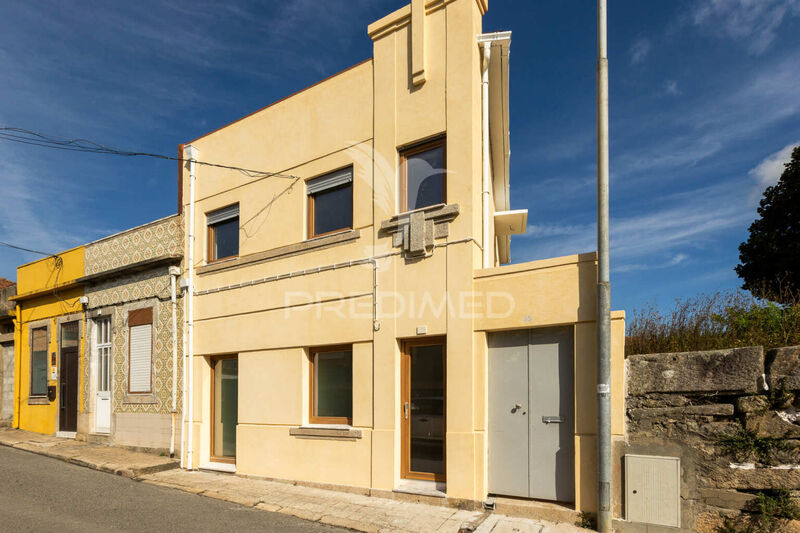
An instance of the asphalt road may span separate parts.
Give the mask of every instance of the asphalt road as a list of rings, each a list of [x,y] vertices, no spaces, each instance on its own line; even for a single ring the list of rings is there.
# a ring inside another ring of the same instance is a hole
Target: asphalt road
[[[339,532],[344,530],[280,514],[268,512],[187,493],[155,486],[65,463],[61,461],[23,451],[0,446],[0,532],[51,531],[114,531],[205,532],[215,531],[236,532],[265,531],[288,532]]]

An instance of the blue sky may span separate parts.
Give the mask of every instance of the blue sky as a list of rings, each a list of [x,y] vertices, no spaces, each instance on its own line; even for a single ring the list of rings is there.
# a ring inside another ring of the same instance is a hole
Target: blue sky
[[[612,271],[613,306],[631,311],[647,303],[669,306],[674,298],[738,286],[733,268],[763,187],[777,180],[791,145],[800,143],[800,0],[705,0],[658,2],[609,0],[609,46],[611,77]],[[250,3],[175,0],[160,2],[3,2],[0,7],[0,123],[70,137],[81,137],[128,149],[174,154],[179,145],[371,56],[366,25],[405,4],[408,0],[308,0]],[[529,208],[529,232],[513,240],[512,256],[515,263],[595,249],[595,2],[491,0],[484,31],[511,30],[512,208]],[[176,207],[176,163],[166,161],[63,152],[0,141],[0,240],[46,251],[58,251],[173,213]],[[16,265],[37,258],[33,254],[0,248],[0,275],[14,280]]]

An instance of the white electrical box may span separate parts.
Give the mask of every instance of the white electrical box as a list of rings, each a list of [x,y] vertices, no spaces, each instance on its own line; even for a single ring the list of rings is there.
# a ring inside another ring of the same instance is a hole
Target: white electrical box
[[[680,527],[680,459],[675,457],[667,457],[625,454],[624,458],[625,472],[625,499],[626,521],[674,527]]]

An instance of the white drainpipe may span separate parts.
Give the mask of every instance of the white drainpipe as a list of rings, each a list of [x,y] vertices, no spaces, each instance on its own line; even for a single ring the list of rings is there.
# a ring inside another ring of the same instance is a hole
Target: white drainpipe
[[[490,156],[489,133],[489,64],[491,52],[491,41],[483,41],[482,86],[482,107],[483,179],[482,202],[483,235],[482,239],[483,253],[482,267],[487,268],[492,265],[494,247],[490,232],[489,208],[490,196]]]
[[[172,336],[173,352],[172,357],[173,361],[172,380],[172,415],[170,449],[170,457],[174,457],[175,451],[175,434],[177,410],[177,381],[178,363],[177,358],[178,354],[177,347],[177,324],[176,279],[180,274],[180,269],[174,265],[169,268],[171,295],[172,319]]]
[[[183,357],[182,386],[182,409],[181,432],[181,454],[180,467],[185,469],[186,439],[187,407],[187,386],[188,388],[187,375],[188,362],[187,355],[187,350],[186,327],[182,328],[182,337],[181,344]],[[183,315],[185,323],[187,313],[187,300],[184,296],[183,301]],[[184,290],[183,284],[186,280],[182,277],[181,284],[181,289]]]
[[[190,200],[189,204],[188,259],[188,309],[187,326],[188,348],[187,352],[188,362],[188,418],[187,469],[192,470],[194,466],[193,457],[193,433],[194,415],[193,411],[194,401],[194,356],[193,333],[194,309],[193,303],[194,289],[194,249],[195,219],[194,215],[195,205],[195,163],[198,153],[197,149],[191,145],[187,145],[184,150],[189,162],[189,177],[190,183],[189,192]]]

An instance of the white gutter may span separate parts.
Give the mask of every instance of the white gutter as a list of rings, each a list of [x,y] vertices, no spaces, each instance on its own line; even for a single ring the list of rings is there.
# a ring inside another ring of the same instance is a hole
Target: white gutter
[[[482,85],[482,137],[483,169],[482,210],[482,250],[483,254],[482,268],[489,268],[492,258],[494,247],[491,243],[489,209],[491,179],[490,174],[490,163],[489,118],[489,68],[492,44],[490,40],[483,40]],[[482,36],[478,36],[480,42]]]
[[[188,309],[187,326],[188,348],[187,352],[188,362],[188,427],[187,460],[186,468],[191,471],[194,467],[193,452],[194,415],[193,411],[194,401],[194,356],[193,333],[194,309],[193,303],[194,291],[194,234],[195,219],[194,215],[195,205],[195,164],[198,154],[198,150],[190,144],[184,147],[185,156],[189,161],[189,202],[188,241],[189,245],[188,256]]]
[[[177,358],[178,354],[177,347],[177,324],[176,279],[180,274],[180,269],[174,265],[169,268],[171,295],[172,321],[172,338],[173,352],[172,357],[173,361],[172,378],[172,406],[171,429],[170,452],[170,457],[174,457],[175,451],[175,434],[177,410],[177,381],[178,363]]]

